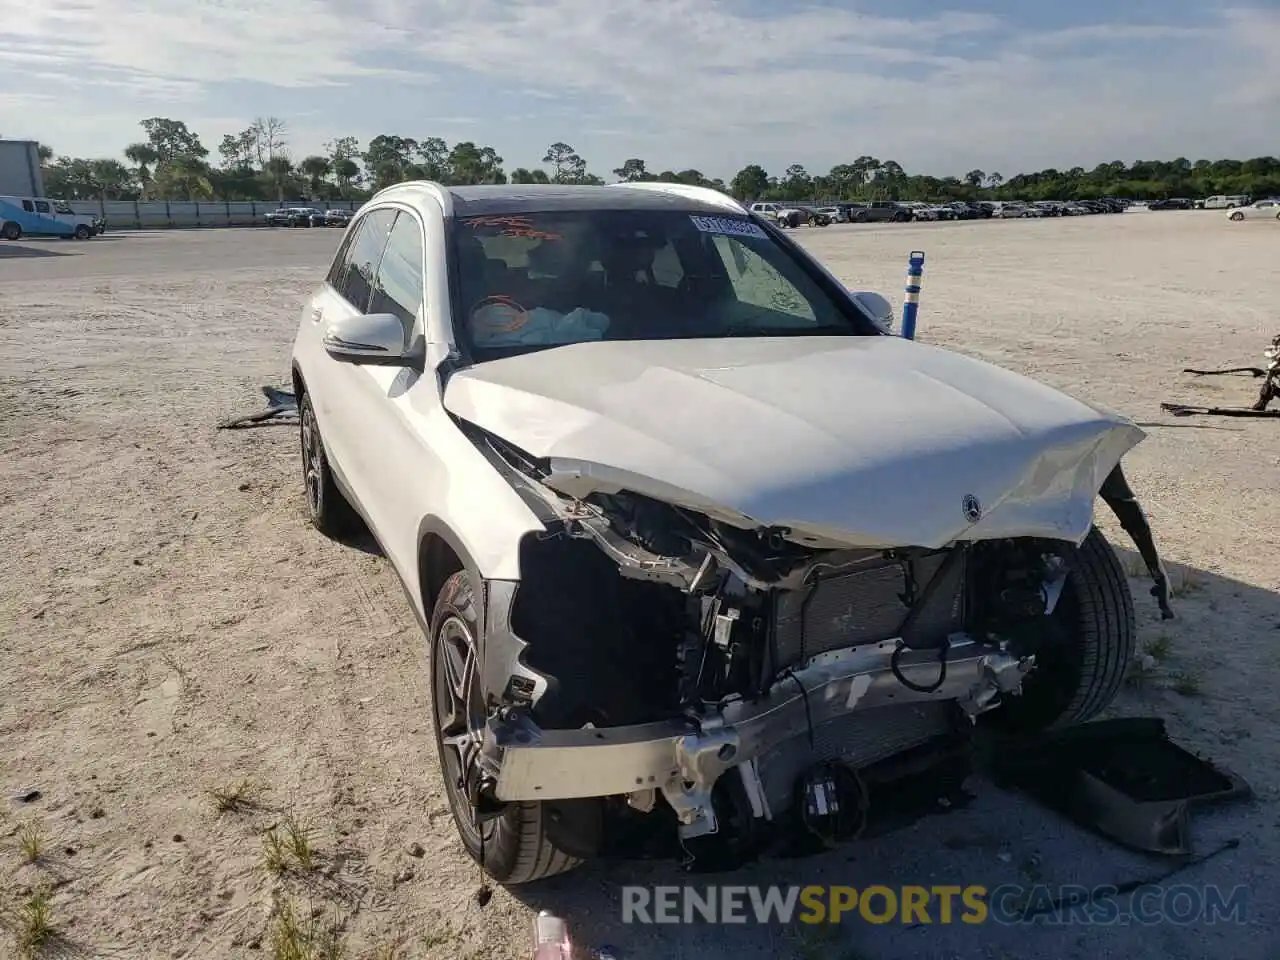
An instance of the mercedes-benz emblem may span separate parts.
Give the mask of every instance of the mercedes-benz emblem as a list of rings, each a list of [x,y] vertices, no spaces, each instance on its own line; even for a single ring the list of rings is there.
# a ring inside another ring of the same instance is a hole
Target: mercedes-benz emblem
[[[982,517],[982,508],[980,502],[974,494],[967,494],[963,497],[962,504],[963,513],[967,521],[971,523],[975,523]]]

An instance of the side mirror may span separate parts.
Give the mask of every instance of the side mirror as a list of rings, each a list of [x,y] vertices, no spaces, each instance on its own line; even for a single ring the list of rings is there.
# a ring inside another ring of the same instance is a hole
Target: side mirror
[[[868,313],[876,324],[886,333],[892,333],[894,318],[894,308],[887,298],[878,293],[869,291],[857,291],[852,293],[853,298],[864,311]]]
[[[329,322],[323,338],[323,344],[327,353],[336,360],[347,363],[403,366],[410,360],[405,344],[404,328],[399,318],[390,313],[375,313],[342,318]]]

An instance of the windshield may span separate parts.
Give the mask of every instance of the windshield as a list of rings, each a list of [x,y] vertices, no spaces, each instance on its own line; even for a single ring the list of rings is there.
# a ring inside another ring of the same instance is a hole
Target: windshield
[[[694,215],[674,210],[632,210],[567,211],[459,218],[453,232],[453,258],[457,265],[457,337],[476,361],[570,343],[592,340],[633,340],[796,335],[877,335],[879,331],[851,304],[839,301],[829,281],[810,269],[747,217]]]

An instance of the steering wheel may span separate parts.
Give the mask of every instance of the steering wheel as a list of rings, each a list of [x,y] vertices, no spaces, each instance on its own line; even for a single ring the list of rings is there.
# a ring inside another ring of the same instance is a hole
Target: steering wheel
[[[484,297],[477,301],[469,311],[470,322],[474,332],[476,324],[476,315],[485,307],[496,306],[504,308],[505,319],[485,322],[485,328],[493,332],[511,332],[521,329],[528,321],[528,310],[510,296],[498,294]]]

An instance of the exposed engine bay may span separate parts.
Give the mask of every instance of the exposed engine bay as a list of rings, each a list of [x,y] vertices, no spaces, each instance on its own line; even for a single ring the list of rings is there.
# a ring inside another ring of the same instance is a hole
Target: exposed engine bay
[[[747,530],[628,491],[575,498],[545,486],[546,467],[493,435],[468,426],[469,436],[542,518],[547,530],[521,543],[521,584],[490,583],[481,682],[488,713],[466,784],[478,810],[494,812],[510,801],[602,801],[639,815],[669,809],[688,854],[742,846],[764,826],[784,824],[824,843],[856,837],[865,823],[868,789],[861,772],[883,760],[963,729],[1021,692],[1045,644],[1057,643],[1071,626],[1061,609],[1077,547],[1071,542],[1026,538],[956,543],[946,548],[843,549],[799,544],[784,527]]]

